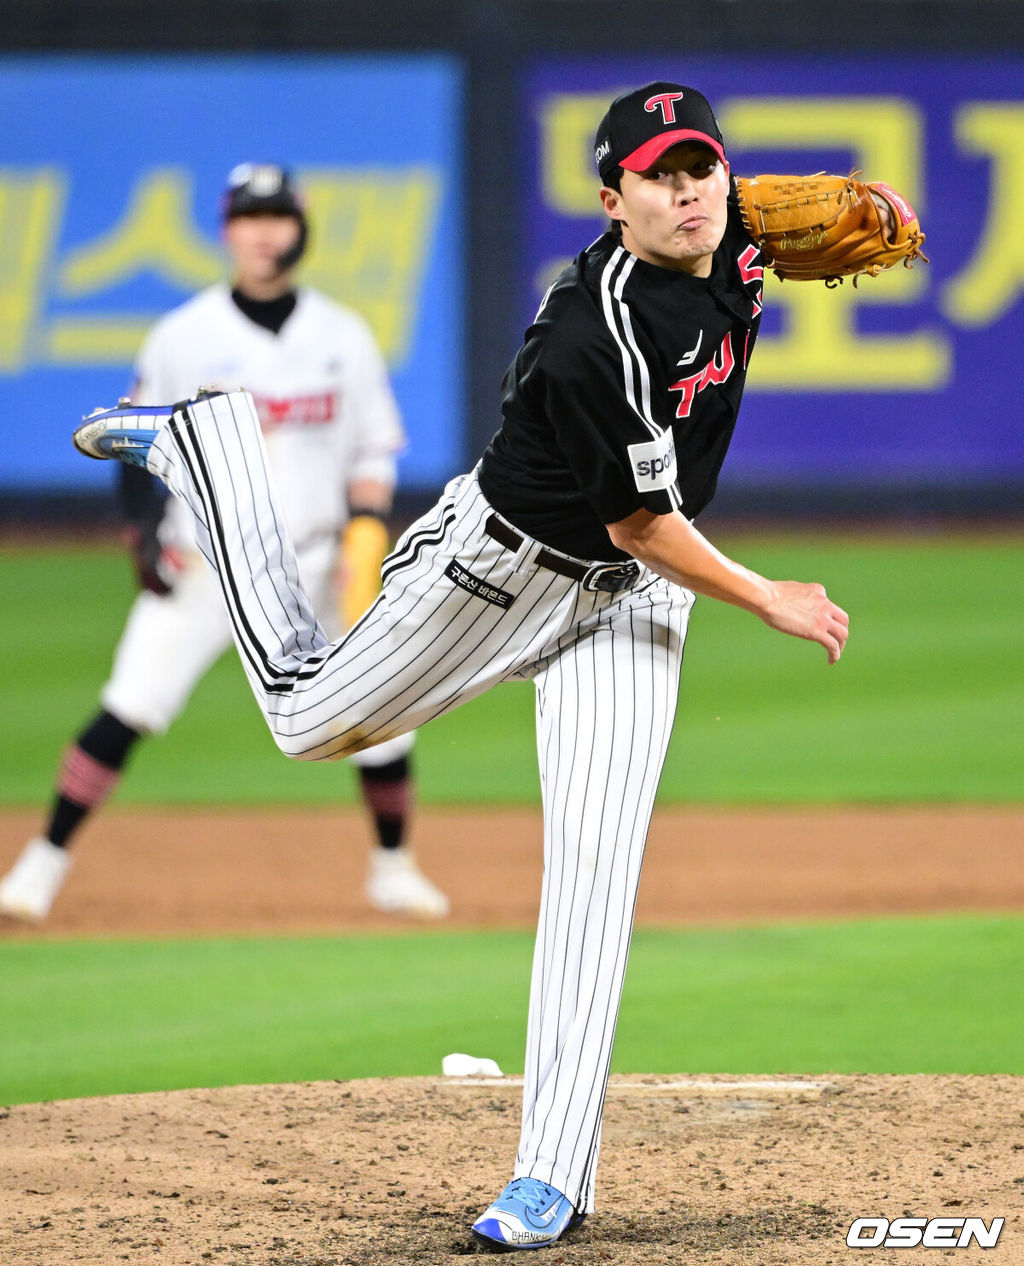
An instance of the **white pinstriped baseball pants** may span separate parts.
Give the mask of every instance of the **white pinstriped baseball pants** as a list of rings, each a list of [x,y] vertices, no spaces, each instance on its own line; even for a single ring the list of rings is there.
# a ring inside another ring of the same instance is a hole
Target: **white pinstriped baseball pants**
[[[674,715],[691,594],[643,569],[633,589],[617,594],[585,591],[579,583],[533,564],[534,542],[514,554],[482,530],[490,509],[473,474],[452,482],[437,505],[405,533],[383,567],[383,593],[355,627],[338,642],[326,639],[299,584],[293,552],[276,505],[259,427],[248,395],[236,391],[192,403],[187,424],[176,414],[152,447],[148,467],[190,506],[196,517],[196,540],[219,576],[236,643],[256,699],[281,750],[298,759],[331,759],[418,727],[504,680],[531,678],[536,685],[538,750],[544,810],[544,876],[530,997],[521,1138],[513,1175],[537,1177],[561,1190],[581,1211],[592,1211],[601,1119],[644,846]]]

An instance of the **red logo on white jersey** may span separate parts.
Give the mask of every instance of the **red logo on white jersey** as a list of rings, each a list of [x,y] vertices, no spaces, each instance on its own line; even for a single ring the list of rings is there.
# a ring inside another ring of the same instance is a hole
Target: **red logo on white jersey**
[[[728,379],[735,365],[735,359],[732,348],[730,334],[726,333],[720,348],[704,368],[692,376],[681,379],[670,386],[670,390],[682,391],[682,395],[675,416],[680,419],[689,417],[697,393],[712,385],[720,385]]]
[[[253,397],[263,430],[268,431],[279,425],[325,425],[335,419],[336,395],[333,391],[287,398]]]
[[[684,94],[680,92],[668,92],[653,96],[647,99],[644,104],[645,111],[652,113],[660,109],[664,124],[669,125],[675,123],[676,119],[675,110],[675,102],[682,99]]]

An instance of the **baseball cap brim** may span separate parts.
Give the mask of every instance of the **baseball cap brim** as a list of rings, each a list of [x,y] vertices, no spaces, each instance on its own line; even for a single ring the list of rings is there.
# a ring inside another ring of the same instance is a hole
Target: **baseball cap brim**
[[[726,162],[724,150],[720,142],[705,133],[699,131],[684,129],[670,132],[661,133],[647,141],[619,162],[619,166],[633,172],[642,172],[648,170],[669,148],[683,141],[694,140],[706,145],[714,151],[722,162]]]

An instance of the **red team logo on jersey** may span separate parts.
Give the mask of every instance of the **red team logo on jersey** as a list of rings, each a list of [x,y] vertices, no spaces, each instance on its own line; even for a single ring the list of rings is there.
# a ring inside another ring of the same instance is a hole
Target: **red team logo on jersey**
[[[679,380],[670,386],[670,390],[680,391],[682,395],[675,416],[680,419],[689,417],[697,394],[709,386],[720,385],[729,378],[735,366],[735,358],[730,337],[727,333],[719,349],[704,368],[693,375]],[[763,266],[755,262],[761,255],[760,249],[752,243],[737,258],[737,264],[741,279],[744,284],[756,283],[757,288],[752,297],[754,319],[762,312],[763,277],[764,271]],[[746,367],[749,349],[750,335],[749,329],[743,347],[743,367]]]
[[[682,379],[670,385],[670,390],[683,392],[676,413],[678,419],[689,418],[697,394],[711,385],[720,385],[728,379],[735,366],[735,358],[733,353],[730,334],[727,332],[719,349],[703,369],[691,376]]]
[[[326,392],[280,399],[265,397],[253,397],[263,430],[268,430],[280,425],[323,425],[332,422],[336,415],[336,393]]]
[[[742,252],[737,261],[741,279],[746,284],[753,282],[757,283],[757,289],[756,294],[752,296],[753,306],[753,317],[756,318],[762,312],[763,279],[764,269],[762,265],[755,265],[754,261],[761,255],[760,249],[755,245],[750,245]],[[743,365],[745,369],[748,361],[750,341],[749,330],[744,343]]]
[[[761,299],[763,290],[763,266],[754,264],[754,262],[761,254],[760,249],[754,245],[749,245],[740,255],[737,260],[738,267],[742,281],[746,284],[753,282],[758,282],[757,292],[753,299],[755,317],[762,311]]]

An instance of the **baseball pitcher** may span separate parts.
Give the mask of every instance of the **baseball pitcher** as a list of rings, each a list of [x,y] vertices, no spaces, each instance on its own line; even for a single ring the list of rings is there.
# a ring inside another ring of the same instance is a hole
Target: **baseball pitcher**
[[[220,577],[234,636],[256,698],[280,748],[294,759],[329,759],[395,738],[505,680],[534,681],[545,832],[544,874],[528,1018],[521,1134],[510,1185],[473,1223],[473,1233],[488,1249],[519,1250],[550,1246],[593,1210],[603,1104],[645,841],[673,720],[689,615],[698,593],[739,606],[781,632],[818,643],[834,665],[847,645],[849,618],[819,584],[768,579],[719,552],[692,523],[711,498],[731,439],[759,326],[764,264],[836,283],[917,259],[923,239],[910,207],[893,191],[844,178],[828,182],[771,176],[737,186],[711,105],[691,87],[659,81],[616,97],[596,133],[595,154],[609,230],[579,254],[552,285],[503,383],[500,427],[474,471],[451,482],[437,506],[405,534],[383,567],[383,592],[345,638],[332,640],[318,623],[286,539],[251,396],[236,391],[150,409],[118,408],[91,417],[75,434],[82,452],[146,465],[194,515],[200,547]]]

